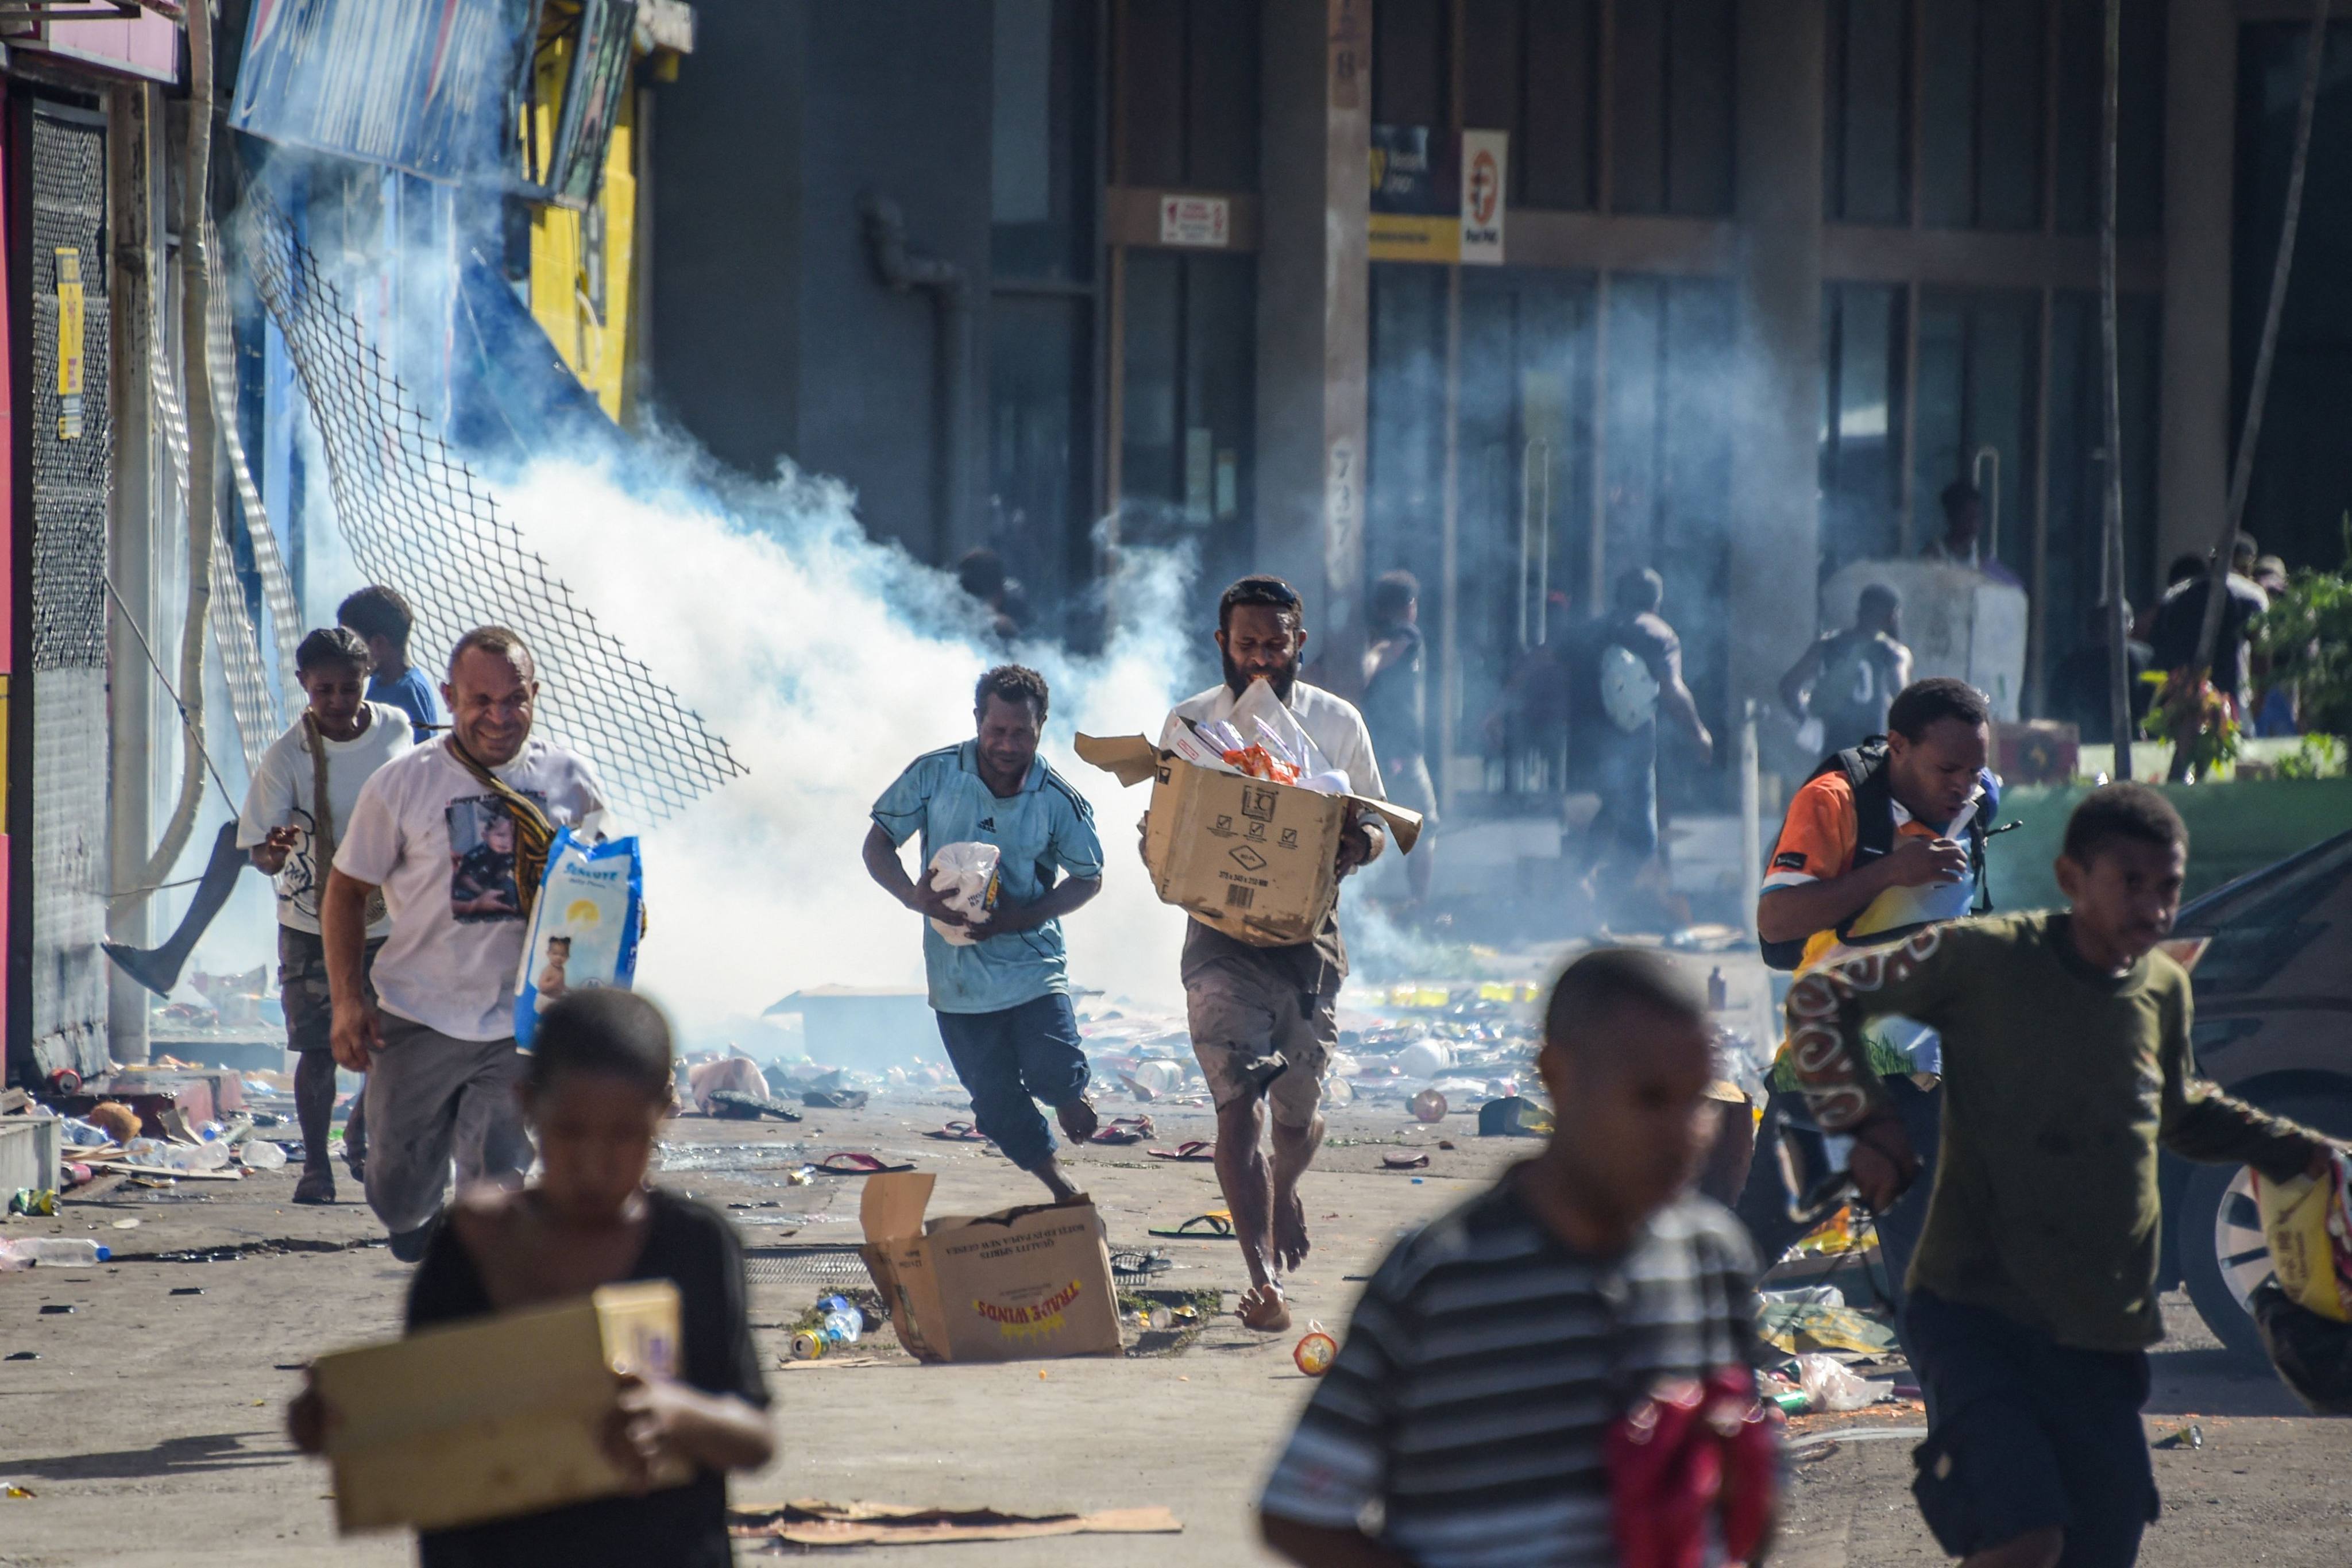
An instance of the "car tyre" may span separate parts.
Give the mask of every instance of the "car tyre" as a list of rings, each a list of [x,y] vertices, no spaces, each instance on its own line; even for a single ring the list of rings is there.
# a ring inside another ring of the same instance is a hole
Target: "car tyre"
[[[2245,1303],[2246,1296],[2270,1274],[2269,1253],[2246,1169],[2241,1166],[2200,1164],[2192,1169],[2175,1226],[2185,1285],[2202,1320],[2221,1342],[2243,1361],[2267,1366],[2267,1357]],[[2294,1096],[2264,1102],[2264,1109],[2336,1137],[2352,1134],[2352,1098]]]

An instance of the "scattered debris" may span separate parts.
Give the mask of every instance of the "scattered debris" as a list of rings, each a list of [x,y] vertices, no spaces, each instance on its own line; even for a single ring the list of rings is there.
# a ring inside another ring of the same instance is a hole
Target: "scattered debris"
[[[1183,1528],[1170,1510],[1159,1507],[1116,1510],[1086,1514],[1017,1515],[989,1509],[955,1510],[866,1502],[836,1504],[815,1500],[801,1500],[779,1506],[740,1505],[730,1509],[732,1533],[741,1540],[771,1539],[799,1545],[819,1546],[918,1544],[937,1542],[1007,1541],[1079,1534],[1177,1533]]]

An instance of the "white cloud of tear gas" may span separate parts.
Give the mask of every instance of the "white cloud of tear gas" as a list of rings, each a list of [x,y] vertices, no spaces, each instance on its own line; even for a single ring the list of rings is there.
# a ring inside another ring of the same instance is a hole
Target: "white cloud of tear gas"
[[[971,692],[980,671],[1006,656],[985,641],[950,577],[865,538],[842,486],[788,475],[738,512],[706,493],[668,486],[652,493],[572,461],[546,460],[498,486],[502,510],[585,605],[725,740],[750,772],[644,836],[649,935],[641,953],[638,987],[674,1011],[688,1038],[704,1042],[796,989],[827,984],[920,986],[920,923],[872,884],[859,858],[872,802],[915,756],[971,735]],[[1202,629],[1180,626],[1181,571],[1173,561],[1133,562],[1117,584],[1120,629],[1100,657],[1076,657],[1045,643],[1013,650],[1052,682],[1047,757],[1093,805],[1108,862],[1104,894],[1066,921],[1074,984],[1164,1005],[1181,996],[1177,966],[1183,916],[1155,900],[1133,847],[1146,796],[1074,758],[1073,734],[1155,733],[1192,661],[1184,647]]]

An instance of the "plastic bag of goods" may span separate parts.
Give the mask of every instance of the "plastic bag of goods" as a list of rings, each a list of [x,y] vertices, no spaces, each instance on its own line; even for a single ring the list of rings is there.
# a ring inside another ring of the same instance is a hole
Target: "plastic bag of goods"
[[[1893,1380],[1871,1381],[1863,1379],[1833,1357],[1824,1353],[1813,1352],[1796,1356],[1801,1387],[1814,1411],[1843,1413],[1862,1409],[1893,1394]]]
[[[515,1027],[518,1047],[529,1049],[540,1015],[571,991],[604,987],[632,987],[643,917],[641,858],[635,837],[593,843],[575,837],[568,826],[559,829],[550,847],[547,866],[528,921],[526,942],[518,973]]]
[[[949,903],[969,921],[981,921],[994,908],[1000,890],[1001,847],[992,844],[967,840],[944,846],[934,854],[928,868],[931,889],[947,895]],[[929,923],[943,939],[954,945],[973,945],[979,939],[967,927],[952,925],[933,918]]]
[[[2337,1322],[2352,1321],[2352,1161],[2341,1152],[2331,1152],[2324,1177],[2305,1175],[2282,1184],[2253,1174],[2254,1190],[2280,1289],[2295,1304]]]

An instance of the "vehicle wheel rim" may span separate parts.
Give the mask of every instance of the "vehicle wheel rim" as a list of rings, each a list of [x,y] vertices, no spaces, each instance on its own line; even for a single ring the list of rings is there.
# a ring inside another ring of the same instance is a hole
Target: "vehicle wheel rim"
[[[2242,1310],[2245,1308],[2252,1290],[2273,1273],[2269,1249],[2249,1171],[2242,1168],[2234,1176],[2217,1208],[2214,1224],[2214,1254],[2223,1283]]]

